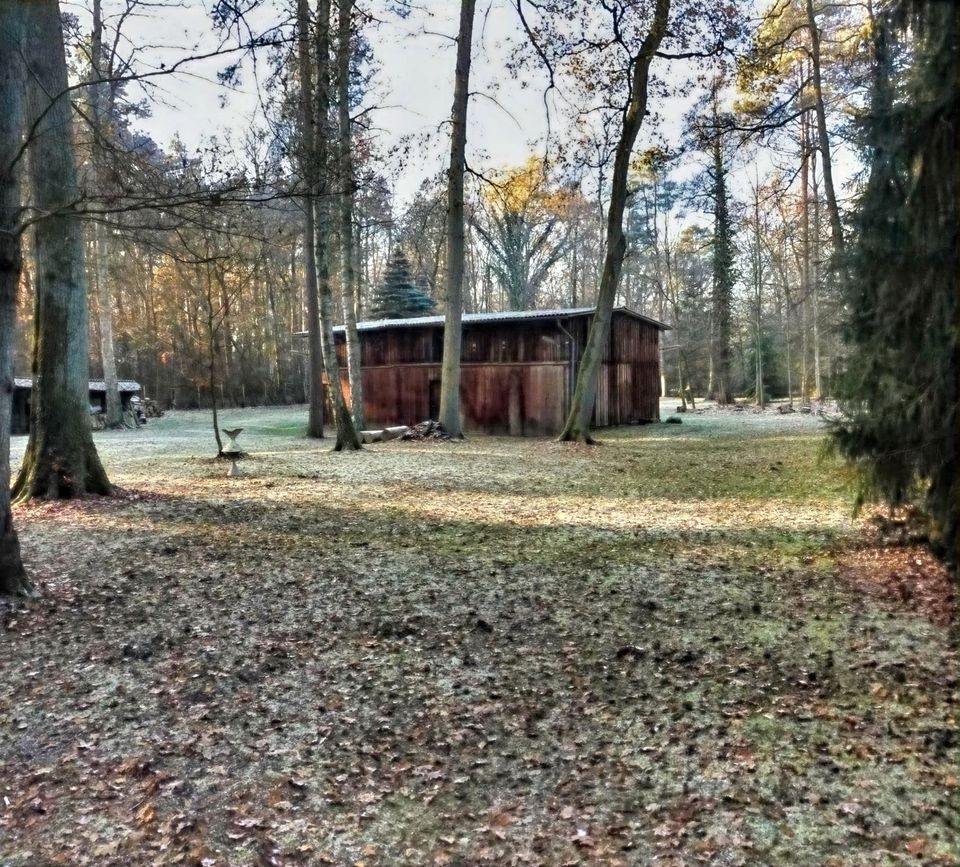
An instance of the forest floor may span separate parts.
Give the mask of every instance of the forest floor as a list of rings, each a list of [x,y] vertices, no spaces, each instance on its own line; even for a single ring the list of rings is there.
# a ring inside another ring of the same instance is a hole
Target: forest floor
[[[478,436],[461,443],[395,441],[345,455],[301,438],[304,408],[227,411],[221,423],[244,427],[242,477],[226,478],[204,412],[176,412],[139,430],[95,435],[119,497],[16,507],[15,519],[40,600],[0,606],[0,865],[574,865],[843,865],[959,863],[956,653],[948,632],[953,615],[949,583],[921,547],[882,547],[866,522],[851,519],[849,480],[836,460],[822,456],[822,428],[815,416],[706,412],[669,424],[604,431],[600,448]]]

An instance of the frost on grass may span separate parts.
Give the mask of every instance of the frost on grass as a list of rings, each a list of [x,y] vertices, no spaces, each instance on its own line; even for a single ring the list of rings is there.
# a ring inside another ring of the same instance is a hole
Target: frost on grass
[[[215,462],[205,415],[179,412],[138,433],[98,434],[98,446],[122,494],[113,500],[27,505],[15,513],[28,563],[44,599],[0,608],[0,862],[5,865],[516,864],[952,864],[957,862],[957,764],[955,659],[945,621],[888,594],[872,594],[845,566],[860,537],[841,468],[818,460],[820,431],[814,418],[708,414],[686,417],[683,425],[614,430],[599,449],[577,449],[547,441],[474,437],[463,443],[387,443],[346,455],[300,438],[301,410],[237,411],[223,421],[245,427],[243,476],[229,480]]]

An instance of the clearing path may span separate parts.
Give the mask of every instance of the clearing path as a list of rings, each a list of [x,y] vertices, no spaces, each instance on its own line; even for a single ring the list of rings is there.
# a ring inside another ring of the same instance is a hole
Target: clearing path
[[[139,430],[95,435],[120,497],[28,506],[14,511],[29,569],[44,593],[40,601],[0,609],[0,865],[563,865],[838,865],[958,863],[956,680],[944,609],[889,598],[839,566],[863,537],[842,467],[821,455],[822,431],[814,416],[707,412],[668,424],[605,431],[599,448],[565,446],[546,440],[474,437],[463,443],[393,441],[347,455],[299,438],[306,412],[296,409],[224,411],[222,424],[242,428],[243,476],[226,478],[227,465],[208,460],[214,448],[207,413],[176,412]]]

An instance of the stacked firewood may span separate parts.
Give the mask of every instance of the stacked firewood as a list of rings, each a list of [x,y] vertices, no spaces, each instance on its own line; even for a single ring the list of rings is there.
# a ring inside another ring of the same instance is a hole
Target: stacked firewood
[[[405,433],[401,435],[401,439],[406,440],[424,440],[428,439],[449,440],[450,436],[439,422],[432,420],[425,420],[408,429]]]

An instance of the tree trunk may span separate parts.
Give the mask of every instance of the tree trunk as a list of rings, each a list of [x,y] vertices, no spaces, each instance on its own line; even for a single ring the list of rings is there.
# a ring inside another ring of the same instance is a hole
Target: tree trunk
[[[106,407],[104,425],[106,429],[117,429],[123,427],[122,406],[119,390],[113,329],[113,311],[108,279],[109,255],[106,226],[98,221],[94,226],[93,250],[102,369],[105,387]],[[102,0],[92,0],[91,65],[89,78],[88,99],[93,129],[92,160],[94,179],[101,193],[107,182],[104,167],[104,144],[113,115],[112,100],[104,99],[103,39]]]
[[[762,341],[763,337],[762,326],[763,280],[760,215],[760,193],[759,178],[756,176],[754,206],[754,253],[755,257],[754,268],[756,312],[755,331],[756,348],[755,353],[755,374],[756,378],[755,391],[756,403],[762,408],[765,404]]]
[[[20,221],[21,161],[14,161],[21,143],[24,115],[22,65],[11,61],[18,57],[23,33],[23,5],[6,0],[0,0],[0,56],[9,59],[0,66],[0,111],[4,120],[0,127],[0,594],[28,595],[32,590],[22,563],[18,537],[13,524],[10,496],[10,434],[14,384],[13,353],[17,319],[17,298],[22,266]]]
[[[621,132],[615,154],[611,194],[606,223],[606,249],[595,311],[582,357],[568,417],[559,437],[560,441],[576,441],[591,443],[590,426],[605,347],[609,337],[614,302],[618,290],[623,261],[627,244],[623,226],[631,154],[646,111],[649,68],[666,30],[671,0],[657,0],[653,20],[634,60],[629,102],[624,112]]]
[[[112,302],[109,284],[107,279],[109,255],[105,250],[106,244],[105,227],[97,222],[94,229],[94,239],[95,273],[103,375],[106,395],[106,409],[104,423],[105,429],[117,429],[123,427],[122,409],[117,371],[113,327]]]
[[[820,33],[816,23],[813,0],[806,0],[807,20],[811,43],[812,78],[814,93],[815,110],[818,133],[818,146],[823,158],[823,177],[834,249],[837,254],[843,254],[845,244],[842,225],[835,190],[832,173],[832,158],[827,128],[822,86],[821,71]]]
[[[811,259],[809,197],[810,151],[809,118],[807,112],[800,117],[801,143],[801,171],[800,175],[801,189],[801,237],[802,247],[801,272],[801,403],[807,403],[809,388],[807,372],[807,304],[811,288]]]
[[[36,304],[33,387],[29,441],[13,494],[18,501],[35,497],[57,499],[88,493],[109,494],[112,490],[93,442],[89,415],[88,318],[84,254],[80,220],[68,210],[80,198],[71,129],[72,115],[59,10],[57,0],[38,0],[26,5],[27,35],[23,50],[28,69],[28,116],[33,123],[34,135],[28,146],[33,205],[44,217],[35,224]]]
[[[817,171],[816,150],[812,155],[811,163],[813,194],[813,251],[811,289],[811,299],[814,376],[814,395],[817,400],[821,400],[823,396],[821,368],[820,336],[819,321],[819,292],[821,269],[821,231],[819,189],[817,177]]]
[[[298,65],[300,77],[301,141],[299,158],[305,193],[303,200],[304,214],[304,265],[307,320],[305,324],[308,339],[309,367],[307,438],[324,438],[323,385],[322,381],[323,365],[315,243],[315,201],[317,190],[316,137],[313,97],[313,73],[309,42],[310,22],[308,0],[297,0],[298,38]]]
[[[713,142],[714,170],[714,209],[713,268],[713,305],[716,347],[715,352],[716,400],[719,405],[729,404],[732,400],[731,377],[731,324],[733,284],[733,254],[730,219],[728,208],[726,180],[727,169],[724,160],[717,103],[717,92],[715,89],[713,100],[715,138]]]
[[[660,321],[666,320],[664,312],[670,277],[669,272],[669,261],[664,269],[660,237],[659,216],[659,186],[656,174],[654,174],[653,183],[653,239],[657,280],[657,298],[658,312],[657,316]],[[658,341],[658,361],[660,373],[660,397],[667,397],[667,388],[666,369],[664,361],[664,346],[662,339]],[[630,306],[631,297],[630,293],[625,293],[625,305]],[[665,227],[667,223],[665,218]]]
[[[217,458],[223,454],[223,445],[219,427],[217,395],[216,394],[217,379],[216,374],[217,344],[217,328],[215,322],[214,303],[212,282],[210,271],[211,266],[208,262],[204,267],[204,273],[206,293],[205,297],[207,309],[206,326],[208,349],[208,384],[210,395],[213,431],[217,449]]]
[[[790,301],[789,291],[787,287],[786,279],[784,277],[785,309],[785,316],[784,320],[785,332],[786,369],[787,377],[788,404],[791,409],[793,408],[793,382],[792,359],[792,336],[790,324],[791,320]]]
[[[365,420],[361,360],[361,346],[357,328],[354,220],[354,199],[356,183],[354,173],[349,96],[350,64],[352,37],[351,18],[354,4],[352,0],[339,0],[338,15],[337,76],[338,100],[339,163],[341,191],[339,205],[341,248],[342,304],[344,319],[348,374],[351,398],[351,412],[354,425],[357,430],[365,428]]]
[[[316,116],[319,127],[315,155],[318,172],[318,195],[315,205],[315,241],[319,312],[324,367],[336,430],[335,451],[362,449],[349,411],[344,400],[334,334],[332,289],[330,283],[330,250],[331,220],[329,199],[331,194],[329,157],[330,125],[330,0],[319,0],[316,30],[316,59],[317,83]]]
[[[461,0],[456,63],[454,96],[451,115],[451,134],[450,161],[448,169],[446,234],[446,303],[442,363],[439,422],[451,437],[462,437],[460,389],[461,371],[463,293],[465,253],[464,178],[469,80],[475,7],[475,0]]]

